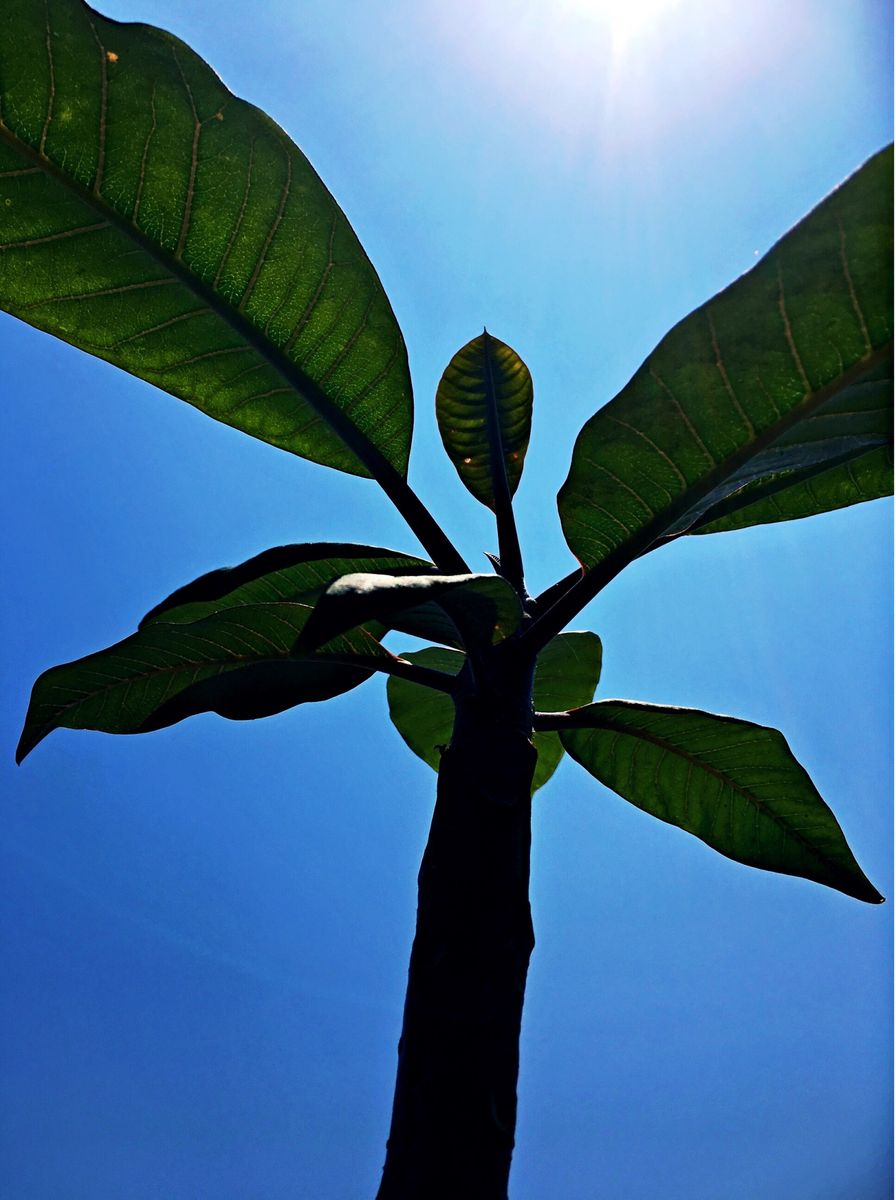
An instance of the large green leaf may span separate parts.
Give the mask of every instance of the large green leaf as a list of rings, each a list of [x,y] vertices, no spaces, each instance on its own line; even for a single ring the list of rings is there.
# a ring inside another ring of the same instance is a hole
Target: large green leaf
[[[518,485],[530,436],[533,396],[532,380],[526,365],[512,348],[484,331],[455,354],[442,375],[436,394],[436,415],[444,446],[462,481],[471,493],[486,506],[495,510],[503,492],[512,497]]]
[[[837,403],[873,369],[892,361],[892,148],[879,153],[789,232],[751,271],[678,324],[663,340],[618,396],[587,422],[576,443],[570,472],[558,500],[565,535],[574,553],[589,568],[610,560],[617,569],[670,534],[695,525],[704,511],[747,486],[759,486],[787,464],[787,470],[824,470],[832,465],[864,417],[851,420]],[[852,448],[864,454],[865,447],[853,438]],[[859,479],[856,499],[867,498]],[[832,504],[820,497],[820,509]]]
[[[150,26],[109,21],[78,0],[5,0],[0,48],[0,210],[4,215],[0,257],[0,306],[26,321],[127,370],[238,429],[303,457],[359,475],[405,474],[412,426],[411,388],[403,339],[381,284],[345,217],[302,153],[272,120],[235,96],[192,50],[173,36]]]
[[[393,573],[398,574],[435,572],[435,568],[425,560],[383,548],[344,543],[307,543],[282,546],[267,550],[236,566],[211,571],[177,590],[151,610],[142,620],[141,627],[157,621],[188,623],[228,608],[257,604],[302,601],[311,605],[332,582],[342,576],[355,572]]]
[[[588,703],[594,695],[601,669],[601,643],[596,634],[585,632],[571,632],[560,635],[545,647],[538,659],[534,682],[534,704],[540,710],[561,711]],[[448,695],[392,675],[386,682],[390,717],[409,748],[437,771],[442,749],[450,743],[454,721],[454,703]],[[552,732],[538,732],[533,737],[538,756],[533,782],[533,792],[545,784],[556,769],[564,753],[559,734]],[[451,649],[430,648],[400,656],[414,664],[456,675],[464,665],[465,655]]]
[[[893,359],[842,391],[813,415],[798,423],[720,489],[717,503],[711,495],[700,504],[695,525],[687,514],[678,525],[689,533],[714,532],[812,515],[888,494],[893,490],[892,454],[893,438]]]
[[[330,698],[364,682],[376,661],[389,656],[370,632],[359,630],[328,645],[325,653],[309,656],[297,654],[296,644],[313,606],[296,603],[266,603],[232,608],[187,624],[151,623],[110,648],[47,671],[35,683],[17,754],[18,762],[54,728],[94,729],[112,733],[138,733],[167,726],[197,712],[212,711],[233,719],[249,719],[269,715],[303,702]]]
[[[523,613],[519,597],[505,580],[495,575],[390,575],[353,572],[332,583],[321,596],[302,636],[302,646],[311,649],[352,628],[374,620],[388,627],[436,640],[453,641],[451,629],[467,647],[493,644],[510,636],[519,626]]]
[[[726,856],[747,865],[810,879],[872,904],[882,900],[857,863],[834,816],[778,731],[740,720],[692,710],[621,701],[607,701],[588,706],[571,715],[560,736],[566,750],[597,779],[639,808],[696,836]]]

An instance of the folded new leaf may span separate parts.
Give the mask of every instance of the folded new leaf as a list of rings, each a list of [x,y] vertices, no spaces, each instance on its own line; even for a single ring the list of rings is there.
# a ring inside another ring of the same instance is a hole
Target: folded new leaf
[[[893,363],[891,358],[793,427],[700,503],[693,514],[688,514],[675,526],[691,534],[715,532],[803,517],[887,495],[893,491]]]
[[[34,686],[17,753],[18,762],[55,728],[95,729],[111,733],[140,733],[170,725],[198,712],[212,711],[234,720],[266,716],[304,702],[323,700],[349,690],[365,680],[378,661],[389,656],[372,633],[359,629],[333,642],[324,654],[304,655],[295,646],[312,610],[312,605],[295,603],[249,604],[207,616],[188,624],[151,623],[112,647],[42,673]]]
[[[878,451],[873,472],[864,466],[844,488],[841,475],[814,491],[805,480],[869,454],[892,437],[884,406],[892,356],[892,147],[878,153],[782,238],[754,268],[672,328],[619,394],[588,421],[576,441],[570,472],[557,500],[566,539],[581,563],[592,568],[610,558],[616,570],[663,538],[713,519],[709,511],[740,492],[744,501],[764,499],[757,509],[742,508],[738,521],[787,519],[878,496],[887,479],[885,460]],[[766,496],[748,496],[749,488],[779,493],[777,509]],[[791,482],[798,489],[791,498],[785,491]]]
[[[883,900],[859,867],[834,816],[778,731],[744,721],[698,711],[623,701],[603,701],[573,712],[559,736],[567,752],[598,780],[641,809],[696,836],[729,858],[761,869],[804,877],[873,904]]]
[[[301,644],[307,650],[322,645],[340,633],[373,620],[414,635],[469,646],[493,644],[506,638],[517,629],[522,618],[522,609],[518,596],[506,581],[495,575],[391,575],[368,573],[352,573],[333,582],[321,596],[302,634]]]
[[[464,485],[482,503],[494,510],[496,506],[496,494],[514,495],[520,479],[530,435],[533,398],[533,386],[528,368],[512,348],[484,331],[455,354],[446,368],[437,389],[436,400],[437,421],[444,446]]]
[[[700,523],[687,530],[688,534],[706,534],[729,531],[752,526],[802,518],[888,496],[893,493],[893,446],[885,445],[845,459],[819,472],[813,471],[770,479],[768,488],[762,484],[746,488],[716,510],[702,515]]]
[[[537,662],[534,683],[534,704],[540,710],[561,710],[587,704],[593,697],[601,671],[601,643],[597,635],[587,632],[568,632],[555,637],[543,650]],[[410,749],[437,771],[442,750],[451,740],[454,721],[454,704],[448,695],[391,675],[386,683],[390,716],[396,728]],[[538,731],[533,738],[538,755],[532,790],[536,791],[548,781],[562,758],[564,751],[558,733]],[[418,652],[403,654],[402,658],[421,666],[455,675],[461,670],[465,660],[464,654],[449,649],[429,648]]]
[[[435,573],[436,568],[425,560],[388,549],[363,545],[335,543],[306,543],[276,547],[265,551],[234,567],[221,568],[207,573],[177,590],[151,610],[140,623],[141,628],[152,622],[191,622],[225,609],[250,604],[298,601],[312,604],[333,581],[344,575],[356,572],[374,572],[384,574]]]

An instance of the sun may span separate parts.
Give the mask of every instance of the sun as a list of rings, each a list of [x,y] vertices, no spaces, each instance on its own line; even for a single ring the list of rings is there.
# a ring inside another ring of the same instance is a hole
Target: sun
[[[651,35],[662,20],[681,4],[682,0],[559,0],[557,7],[573,18],[604,27],[611,40],[614,56],[621,56],[636,42]]]

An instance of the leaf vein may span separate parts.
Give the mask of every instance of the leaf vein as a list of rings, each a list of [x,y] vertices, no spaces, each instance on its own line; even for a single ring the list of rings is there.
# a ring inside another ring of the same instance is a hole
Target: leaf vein
[[[109,222],[103,221],[35,238],[27,239],[15,242],[0,244],[0,252],[17,249],[30,248],[66,239],[87,233],[109,228]]]
[[[274,237],[281,223],[285,208],[290,192],[292,180],[292,158],[287,147],[283,147],[286,164],[286,178],[283,186],[276,216],[269,228],[266,237],[249,281],[238,306],[238,311],[243,312],[251,297],[262,269],[266,261],[268,252]]]
[[[651,376],[664,392],[679,414],[692,437],[708,460],[713,466],[717,465],[716,460],[707,447],[681,404],[666,383],[659,375],[650,362],[649,369]]]

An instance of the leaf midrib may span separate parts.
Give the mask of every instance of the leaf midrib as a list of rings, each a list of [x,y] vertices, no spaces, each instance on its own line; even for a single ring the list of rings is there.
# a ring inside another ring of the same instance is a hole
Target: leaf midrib
[[[204,303],[214,314],[247,343],[298,394],[307,401],[380,483],[389,490],[386,485],[394,480],[404,482],[402,476],[381,452],[326,395],[312,379],[285,355],[241,313],[223,299],[221,295],[197,276],[184,261],[154,242],[95,191],[78,182],[39,151],[17,136],[0,118],[0,138],[25,160],[35,165],[135,243],[152,260],[175,276],[182,285]]]
[[[488,332],[483,330],[483,368],[486,402],[486,427],[489,446],[490,471],[493,494],[496,508],[506,508],[511,502],[510,486],[507,472],[505,448],[494,375],[492,340]]]

